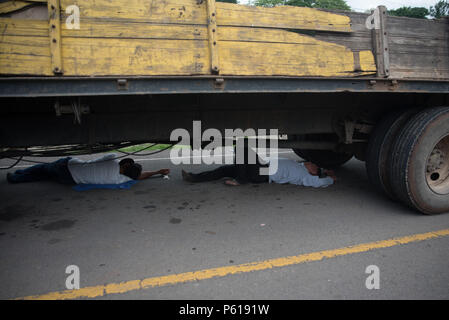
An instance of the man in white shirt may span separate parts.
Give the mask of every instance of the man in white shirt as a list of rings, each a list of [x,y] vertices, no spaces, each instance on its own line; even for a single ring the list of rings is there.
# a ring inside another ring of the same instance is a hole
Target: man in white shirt
[[[84,160],[69,157],[60,159],[50,163],[45,163],[36,165],[23,170],[18,170],[13,173],[7,173],[7,179],[9,183],[17,183],[50,180],[65,184],[99,184],[103,185],[110,184],[119,184],[127,182],[131,180],[142,180],[158,174],[165,175],[169,173],[169,169],[163,169],[154,172],[150,171],[142,172],[142,168],[140,164],[135,163],[131,158],[124,159],[119,162],[116,154],[112,153],[93,160]]]
[[[277,171],[269,176],[269,182],[272,182],[282,184],[292,184],[318,188],[323,187],[327,187],[333,184],[337,179],[334,172],[330,170],[322,170],[316,165],[310,162],[299,163],[293,160],[288,159],[278,158]]]
[[[224,184],[235,186],[249,182],[254,183],[262,183],[264,182],[284,184],[292,184],[317,188],[331,186],[337,179],[334,172],[330,170],[322,170],[316,165],[310,162],[299,163],[295,160],[279,158],[276,166],[273,161],[269,164],[261,164],[258,158],[257,164],[250,165],[246,164],[238,165],[238,164],[222,166],[216,169],[197,174],[189,173],[182,171],[183,179],[189,182],[203,182],[222,179],[220,178],[232,178],[232,180],[226,180]],[[264,167],[271,167],[278,170],[269,170],[270,175],[260,175],[260,169]]]

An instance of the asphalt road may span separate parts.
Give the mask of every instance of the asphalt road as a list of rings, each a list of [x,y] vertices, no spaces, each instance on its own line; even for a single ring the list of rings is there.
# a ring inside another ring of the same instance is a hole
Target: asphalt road
[[[318,190],[289,185],[248,185],[237,187],[226,187],[222,181],[194,185],[181,180],[181,168],[197,172],[209,168],[205,165],[174,166],[168,159],[168,153],[164,152],[150,159],[139,160],[146,170],[170,168],[172,172],[169,180],[155,178],[139,182],[128,190],[95,190],[79,192],[69,187],[48,182],[8,185],[5,170],[0,171],[0,298],[45,297],[60,299],[70,292],[73,298],[116,299],[384,299],[449,299],[449,214],[424,216],[375,192],[368,182],[363,163],[354,159],[337,171],[338,183],[332,187]],[[66,268],[69,264],[79,267],[81,290],[66,291]],[[378,266],[379,289],[367,290],[366,281],[370,274],[365,272],[370,265]],[[299,159],[292,153],[283,153],[284,157]],[[0,166],[11,163],[3,159]],[[399,237],[402,241],[388,241]]]

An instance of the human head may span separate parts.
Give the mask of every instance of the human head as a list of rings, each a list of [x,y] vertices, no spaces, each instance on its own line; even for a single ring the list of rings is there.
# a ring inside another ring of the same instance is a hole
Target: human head
[[[126,159],[122,159],[119,163],[120,167],[122,167],[132,164],[134,164],[134,160],[130,158],[124,158]]]
[[[142,166],[139,164],[135,163],[133,159],[129,158],[125,158],[127,159],[124,159],[119,162],[120,168],[120,173],[136,181],[141,174],[142,170]]]
[[[318,176],[320,171],[320,168],[315,164],[310,162],[306,162],[305,165],[305,166],[311,175]]]

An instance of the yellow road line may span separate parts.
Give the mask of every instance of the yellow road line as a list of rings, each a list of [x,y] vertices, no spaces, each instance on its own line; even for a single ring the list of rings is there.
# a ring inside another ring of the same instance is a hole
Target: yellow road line
[[[136,280],[82,288],[78,290],[69,290],[19,298],[17,299],[44,300],[54,300],[84,298],[93,298],[103,296],[110,294],[125,293],[132,291],[150,288],[196,281],[220,277],[224,277],[230,275],[270,269],[294,265],[358,253],[366,252],[377,249],[386,248],[448,236],[449,236],[449,229],[442,230],[396,238],[335,249],[297,255],[297,256],[284,257],[232,266],[228,266],[164,276],[147,278],[142,280]]]

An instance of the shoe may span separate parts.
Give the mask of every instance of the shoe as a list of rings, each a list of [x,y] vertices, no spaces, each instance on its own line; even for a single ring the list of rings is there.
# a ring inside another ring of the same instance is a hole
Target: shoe
[[[194,182],[193,179],[193,178],[190,173],[185,172],[187,171],[182,170],[182,176],[183,180],[190,182]]]

